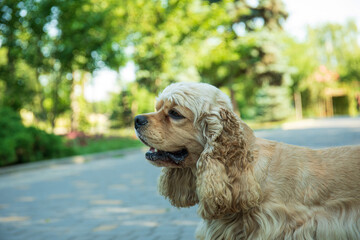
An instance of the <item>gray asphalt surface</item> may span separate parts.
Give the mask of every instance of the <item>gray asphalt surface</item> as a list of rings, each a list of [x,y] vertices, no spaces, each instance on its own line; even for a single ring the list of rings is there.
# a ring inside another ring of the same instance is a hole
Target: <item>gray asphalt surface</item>
[[[114,156],[83,163],[54,164],[33,169],[25,168],[18,168],[10,174],[0,170],[0,240],[114,240],[118,239],[131,240],[185,240],[194,239],[194,232],[199,219],[196,213],[196,207],[184,209],[177,209],[173,207],[157,193],[156,184],[160,169],[152,166],[144,160],[144,149],[130,152],[123,156]],[[256,136],[288,143],[316,148],[335,146],[360,144],[360,118],[334,118],[328,119],[308,120],[284,125],[282,129],[256,131]]]

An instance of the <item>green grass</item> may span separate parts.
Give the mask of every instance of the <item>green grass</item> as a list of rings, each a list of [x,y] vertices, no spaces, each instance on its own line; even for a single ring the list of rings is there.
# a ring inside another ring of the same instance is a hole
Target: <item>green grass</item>
[[[126,149],[131,148],[140,147],[145,146],[139,140],[127,137],[107,137],[109,138],[91,139],[86,139],[86,145],[81,146],[83,145],[78,144],[78,142],[72,142],[74,149],[76,155],[80,155],[94,153],[104,152],[114,150]]]

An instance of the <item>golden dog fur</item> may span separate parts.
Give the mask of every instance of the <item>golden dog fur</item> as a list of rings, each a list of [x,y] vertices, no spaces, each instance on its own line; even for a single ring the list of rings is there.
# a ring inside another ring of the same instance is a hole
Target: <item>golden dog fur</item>
[[[229,98],[218,89],[208,84],[196,83],[177,83],[169,86],[161,93],[157,100],[156,112],[147,114],[148,124],[138,131],[138,135],[151,147],[165,151],[177,151],[185,147],[189,154],[179,165],[169,161],[149,161],[154,165],[163,167],[158,186],[160,194],[169,199],[172,205],[179,207],[187,207],[198,204],[198,213],[203,219],[196,230],[196,238],[209,240],[222,239],[226,240],[239,239],[360,239],[360,146],[348,146],[315,150],[262,139],[255,137],[252,130],[233,112]],[[173,119],[168,116],[169,109],[174,109],[185,117],[182,119]]]

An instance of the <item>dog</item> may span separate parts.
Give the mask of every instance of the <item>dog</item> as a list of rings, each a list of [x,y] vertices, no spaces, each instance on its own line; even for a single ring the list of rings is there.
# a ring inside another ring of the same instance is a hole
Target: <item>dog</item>
[[[263,139],[255,137],[253,131],[233,112],[231,101],[227,95],[214,86],[203,83],[177,83],[167,86],[157,99],[156,112],[135,116],[135,128],[138,138],[151,149],[144,155],[151,164],[163,168],[158,183],[159,193],[169,200],[173,206],[181,208],[198,204],[198,214],[202,219],[195,233],[197,239],[215,240],[250,239],[360,239],[360,146],[348,146],[329,148],[316,150]]]

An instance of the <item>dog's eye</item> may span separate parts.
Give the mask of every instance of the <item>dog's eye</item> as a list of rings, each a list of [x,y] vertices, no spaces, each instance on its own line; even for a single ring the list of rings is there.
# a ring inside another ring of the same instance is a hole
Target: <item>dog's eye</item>
[[[168,114],[170,118],[171,116],[171,118],[176,120],[180,119],[182,119],[185,117],[183,116],[179,113],[176,111],[172,109],[173,110],[169,110]]]

